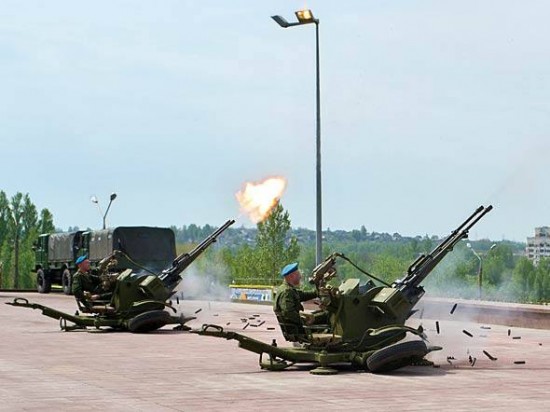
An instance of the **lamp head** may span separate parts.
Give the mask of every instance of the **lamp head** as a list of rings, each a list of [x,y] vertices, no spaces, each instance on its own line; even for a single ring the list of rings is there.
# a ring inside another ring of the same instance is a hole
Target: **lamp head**
[[[315,19],[310,9],[303,9],[305,10],[300,10],[295,12],[297,18],[300,23],[308,23],[315,22]]]
[[[277,15],[273,16],[271,16],[274,21],[281,26],[281,27],[286,28],[290,26],[290,23],[285,19],[281,16]]]

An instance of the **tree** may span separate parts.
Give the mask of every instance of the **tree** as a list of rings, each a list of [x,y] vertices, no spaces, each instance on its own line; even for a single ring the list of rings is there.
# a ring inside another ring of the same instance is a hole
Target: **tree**
[[[32,202],[28,194],[17,193],[9,200],[4,192],[0,190],[0,287],[29,288],[33,286],[35,280],[31,274],[34,268],[35,259],[32,247],[39,233],[50,233],[54,231],[53,216],[46,208],[41,211],[39,220],[36,207]]]
[[[298,258],[300,251],[296,238],[292,236],[287,243],[286,238],[291,226],[289,214],[282,206],[279,201],[267,219],[257,224],[258,232],[257,243],[256,250],[257,248],[258,266],[259,272],[265,279],[269,279],[272,285],[276,284],[276,277],[282,267]]]
[[[542,258],[539,262],[535,270],[534,288],[532,296],[533,300],[539,303],[546,302],[550,299],[550,289],[549,291],[550,283],[550,259],[546,258]]]
[[[244,245],[234,251],[224,250],[224,260],[229,267],[234,281],[238,283],[260,283],[273,285],[277,283],[278,274],[283,266],[298,259],[300,252],[296,237],[288,237],[291,225],[289,214],[280,203],[276,204],[268,218],[257,224],[257,232],[256,245],[252,247]]]
[[[38,221],[38,225],[37,232],[40,234],[49,234],[55,232],[55,228],[53,220],[53,216],[48,209],[42,209],[40,213],[40,217]],[[75,231],[79,229],[76,227]]]
[[[526,257],[521,257],[517,263],[513,271],[512,278],[512,289],[516,297],[523,302],[527,302],[534,288],[535,268],[532,262]]]

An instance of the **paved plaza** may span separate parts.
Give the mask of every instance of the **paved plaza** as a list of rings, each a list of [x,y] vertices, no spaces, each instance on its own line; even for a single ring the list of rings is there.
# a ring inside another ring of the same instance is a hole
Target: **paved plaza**
[[[0,292],[0,320],[2,327],[0,346],[0,411],[277,411],[330,410],[461,411],[497,410],[550,411],[550,331],[546,329],[531,329],[503,324],[476,323],[460,316],[461,304],[453,315],[438,313],[437,320],[429,310],[411,320],[412,327],[422,323],[431,342],[445,348],[428,356],[438,367],[408,367],[386,375],[375,375],[342,367],[339,374],[330,376],[311,375],[305,366],[281,372],[260,371],[257,355],[238,348],[237,342],[174,331],[169,327],[151,334],[135,334],[97,330],[61,332],[56,320],[41,315],[40,311],[3,305],[17,296],[72,313],[76,310],[74,298],[57,293],[46,295]],[[280,347],[285,345],[270,306],[247,304],[181,300],[177,306],[184,314],[198,317],[188,325],[198,329],[203,323],[213,323],[267,342],[276,339]]]

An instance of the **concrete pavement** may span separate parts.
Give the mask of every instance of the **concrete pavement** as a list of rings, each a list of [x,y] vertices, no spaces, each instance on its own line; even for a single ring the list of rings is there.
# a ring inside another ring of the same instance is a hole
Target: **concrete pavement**
[[[432,343],[443,346],[445,350],[429,354],[439,367],[409,367],[387,375],[375,375],[343,368],[337,376],[314,376],[305,367],[279,372],[260,371],[257,355],[238,348],[236,342],[173,331],[169,327],[157,332],[143,335],[95,330],[61,332],[56,321],[29,309],[12,307],[2,304],[18,296],[73,313],[76,308],[74,298],[58,294],[44,295],[0,292],[0,321],[3,329],[0,344],[0,411],[42,411],[57,410],[80,411],[181,411],[260,410],[264,411],[337,410],[391,409],[398,410],[451,410],[455,411],[496,410],[550,411],[550,397],[547,392],[550,379],[550,331],[471,322],[448,316],[437,319],[412,319],[411,326],[423,324]],[[197,328],[204,323],[214,323],[267,342],[276,339],[280,346],[285,344],[270,306],[222,302],[180,301],[179,307],[187,316],[196,312],[197,319],[189,324]],[[498,359],[493,362],[483,351]],[[472,367],[469,356],[477,360]],[[435,320],[439,322],[439,335],[436,329]],[[264,321],[261,326],[249,326]]]

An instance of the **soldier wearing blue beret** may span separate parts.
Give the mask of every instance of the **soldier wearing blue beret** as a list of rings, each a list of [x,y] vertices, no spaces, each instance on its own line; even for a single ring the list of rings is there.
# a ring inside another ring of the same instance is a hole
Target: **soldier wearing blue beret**
[[[316,298],[318,295],[316,291],[307,292],[299,289],[302,276],[297,263],[292,263],[285,266],[281,271],[281,275],[283,278],[283,283],[277,291],[274,303],[274,310],[285,338],[290,341],[307,341],[304,324],[309,325],[317,322],[317,317],[311,314],[303,313],[304,309],[302,302]],[[319,317],[319,321],[326,321],[326,313]]]
[[[102,285],[99,276],[92,274],[90,270],[90,260],[85,256],[80,256],[75,262],[78,268],[77,272],[72,276],[72,290],[73,294],[79,303],[84,307],[89,310],[92,308],[94,301],[105,299],[110,299],[111,293],[99,294],[98,291]]]

